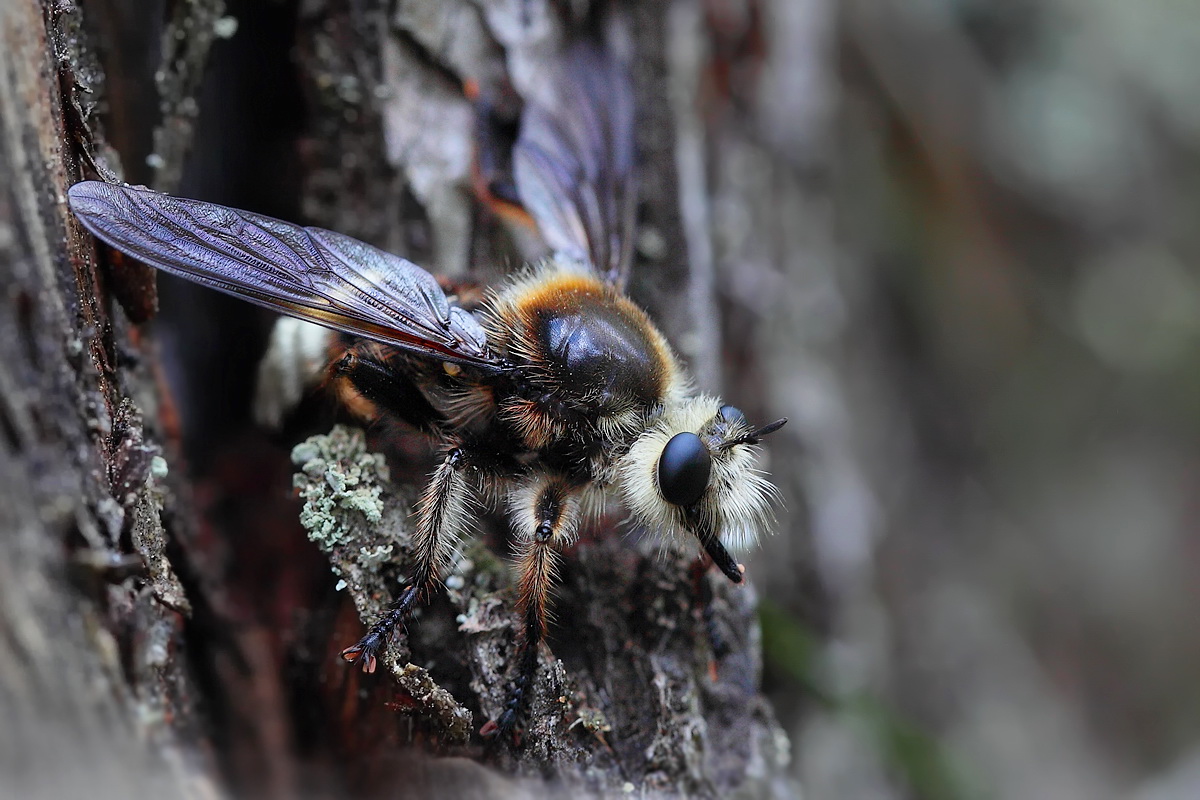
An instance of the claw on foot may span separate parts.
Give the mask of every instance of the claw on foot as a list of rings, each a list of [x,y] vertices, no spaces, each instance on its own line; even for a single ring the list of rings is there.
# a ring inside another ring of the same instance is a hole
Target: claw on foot
[[[375,648],[368,643],[361,642],[342,651],[340,655],[346,661],[360,666],[365,673],[371,674],[375,672],[377,667],[377,658],[375,654]]]

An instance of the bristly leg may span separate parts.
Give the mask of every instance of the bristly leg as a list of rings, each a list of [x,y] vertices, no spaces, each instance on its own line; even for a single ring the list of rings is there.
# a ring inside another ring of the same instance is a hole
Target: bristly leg
[[[539,647],[546,635],[549,597],[556,576],[558,553],[574,538],[579,514],[577,488],[561,478],[543,476],[535,481],[530,491],[519,492],[513,510],[514,526],[520,545],[519,559],[518,606],[523,622],[519,653],[518,673],[503,711],[480,730],[482,736],[503,738],[516,733],[531,698],[537,671]]]
[[[538,659],[538,646],[527,644],[525,639],[522,643],[517,677],[510,692],[509,698],[503,710],[496,720],[487,722],[481,729],[480,734],[486,738],[496,737],[496,741],[501,741],[511,735],[516,742],[518,731],[518,722],[524,716],[537,671]]]
[[[455,447],[449,451],[434,473],[416,508],[416,522],[413,536],[414,564],[412,577],[381,619],[374,623],[364,637],[353,646],[342,651],[341,658],[359,665],[366,672],[375,672],[378,656],[386,646],[393,631],[409,617],[419,600],[427,599],[447,566],[466,514],[467,485],[461,471],[470,459],[461,448]]]

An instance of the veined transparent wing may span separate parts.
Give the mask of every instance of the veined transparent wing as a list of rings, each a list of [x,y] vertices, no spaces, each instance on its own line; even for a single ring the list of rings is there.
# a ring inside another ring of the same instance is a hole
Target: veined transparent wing
[[[280,312],[437,359],[502,370],[505,364],[489,352],[484,329],[470,313],[450,304],[434,278],[427,271],[404,259],[347,236],[317,228],[305,228],[262,215],[159,193],[145,188],[87,181],[71,186],[67,194],[72,210],[90,232],[111,246],[157,268]]]
[[[532,103],[524,110],[513,158],[516,183],[521,202],[536,221],[544,239],[554,251],[585,264],[611,284],[624,286],[631,262],[636,194],[634,175],[634,117],[632,88],[623,67],[610,55],[589,42],[578,41],[564,52],[561,69],[555,71],[554,105]]]

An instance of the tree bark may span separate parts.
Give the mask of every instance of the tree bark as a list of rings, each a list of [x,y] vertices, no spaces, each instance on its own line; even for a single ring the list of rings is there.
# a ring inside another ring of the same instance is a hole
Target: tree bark
[[[3,430],[0,474],[0,621],[0,757],[5,793],[47,796],[211,795],[216,792],[209,761],[197,739],[196,688],[181,665],[182,627],[190,606],[167,559],[161,516],[163,463],[141,418],[157,409],[150,346],[138,341],[111,298],[121,277],[101,272],[92,241],[66,211],[64,189],[79,177],[78,156],[89,118],[86,91],[101,79],[87,47],[78,9],[69,3],[15,2],[0,7],[0,169],[5,187],[0,200],[0,279],[5,287],[0,360],[0,424]]]

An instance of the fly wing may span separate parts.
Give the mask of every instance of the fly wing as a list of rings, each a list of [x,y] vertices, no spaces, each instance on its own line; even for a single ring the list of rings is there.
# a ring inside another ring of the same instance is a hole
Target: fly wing
[[[523,112],[519,136],[514,151],[514,171],[520,201],[533,217],[551,250],[587,265],[609,283],[622,287],[627,279],[631,260],[636,190],[634,185],[633,94],[627,74],[614,58],[589,42],[579,41],[564,53],[562,68],[557,74],[553,104],[530,103]]]
[[[127,186],[85,180],[70,187],[68,197],[72,210],[90,232],[115,248],[157,268],[256,303],[279,312],[438,359],[498,369],[504,365],[488,351],[485,330],[471,314],[450,304],[434,278],[426,271],[404,259],[347,236],[317,228],[305,228],[257,214]]]

